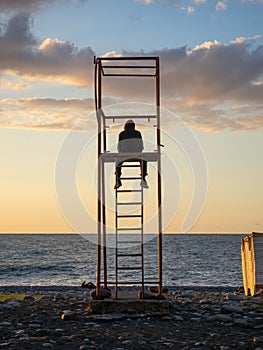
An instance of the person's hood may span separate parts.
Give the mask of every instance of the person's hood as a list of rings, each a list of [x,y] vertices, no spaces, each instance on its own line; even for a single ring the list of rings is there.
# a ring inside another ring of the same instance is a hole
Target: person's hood
[[[135,129],[135,125],[134,121],[130,119],[131,120],[128,120],[125,124],[124,129],[127,130],[133,130]]]

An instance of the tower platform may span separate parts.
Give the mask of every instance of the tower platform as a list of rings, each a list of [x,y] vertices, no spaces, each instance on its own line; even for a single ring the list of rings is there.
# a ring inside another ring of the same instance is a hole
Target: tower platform
[[[100,315],[106,316],[107,315],[111,315],[110,318],[114,317],[114,315],[121,315],[138,317],[143,316],[160,316],[169,315],[170,311],[169,306],[170,304],[168,300],[152,300],[118,299],[120,300],[112,299],[106,300],[94,300],[90,301],[86,309],[89,314]]]
[[[121,162],[128,161],[126,162],[140,160],[144,160],[148,162],[157,162],[158,158],[158,153],[156,152],[150,152],[130,153],[110,153],[106,152],[108,153],[102,153],[100,157],[103,162],[106,163],[117,162],[115,161]]]

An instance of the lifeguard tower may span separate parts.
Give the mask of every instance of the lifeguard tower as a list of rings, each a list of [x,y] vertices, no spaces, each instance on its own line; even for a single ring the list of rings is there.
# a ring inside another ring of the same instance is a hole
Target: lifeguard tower
[[[115,285],[115,298],[118,299],[118,290],[120,285],[139,285],[141,289],[140,298],[144,299],[146,283],[158,286],[158,296],[162,297],[162,239],[161,176],[161,165],[160,116],[160,80],[159,57],[94,57],[95,71],[95,104],[98,129],[97,149],[98,165],[98,184],[97,223],[97,261],[96,284],[96,298],[100,299],[102,285],[105,289],[110,285]],[[105,112],[103,94],[104,80],[117,79],[125,79],[125,86],[129,87],[129,82],[133,82],[131,86],[130,94],[133,95],[133,90],[136,85],[141,83],[142,79],[150,79],[153,85],[155,105],[153,114],[138,113],[131,118],[136,122],[147,123],[147,121],[154,121],[154,130],[156,148],[153,152],[131,153],[124,153],[110,152],[107,143],[107,133],[109,129],[109,121],[115,121],[123,123],[130,117],[126,115],[109,115]],[[142,175],[130,176],[125,176],[125,167],[140,167],[143,160],[156,163],[156,191],[157,229],[158,273],[156,280],[146,281],[144,267],[144,191],[151,191],[151,189],[144,189],[140,181]],[[120,179],[126,186],[115,189],[115,276],[112,281],[108,280],[107,243],[107,208],[105,186],[114,186],[114,183],[106,184],[105,173],[105,165],[111,162],[114,168],[117,162],[123,162],[123,175]],[[140,280],[133,278],[123,281],[120,274],[128,269],[133,277],[133,270],[140,274]],[[136,213],[123,213],[121,209],[127,204],[136,207]],[[130,244],[136,244],[140,249],[132,252],[124,249]],[[131,194],[139,199],[126,202],[123,198]],[[132,179],[138,183],[137,187],[130,185]],[[123,260],[129,259],[129,266],[123,264]]]

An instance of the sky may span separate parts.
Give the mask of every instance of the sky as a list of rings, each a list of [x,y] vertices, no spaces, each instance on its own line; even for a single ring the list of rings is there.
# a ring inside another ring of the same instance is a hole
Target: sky
[[[0,157],[0,233],[51,233],[96,232],[96,119],[94,113],[94,56],[159,56],[161,80],[161,116],[163,152],[162,168],[164,232],[237,233],[259,232],[263,230],[263,31],[262,23],[263,0],[188,0],[0,0],[0,131],[1,148]],[[113,106],[134,103],[140,106],[151,103],[147,91],[147,83],[141,81],[139,86],[110,81],[105,84],[104,106]],[[151,206],[156,192],[154,166],[150,165],[148,179],[150,187],[147,194],[146,213],[150,217],[157,213]],[[75,186],[84,209],[83,216],[79,216],[78,208],[68,189]],[[113,202],[114,168],[109,168],[109,199]],[[113,145],[123,125],[115,125],[110,129]],[[140,125],[145,141],[150,140],[150,125]],[[73,212],[73,224],[69,217]],[[66,167],[69,162],[73,170]],[[113,212],[110,203],[109,214]]]

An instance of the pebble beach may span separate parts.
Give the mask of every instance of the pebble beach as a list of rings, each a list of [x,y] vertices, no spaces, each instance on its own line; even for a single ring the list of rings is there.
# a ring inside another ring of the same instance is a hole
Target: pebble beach
[[[0,349],[43,349],[72,350],[113,349],[117,350],[134,349],[178,349],[183,350],[200,349],[204,350],[213,349],[227,350],[232,349],[252,349],[259,350],[263,349],[263,296],[245,296],[241,288],[221,287],[192,287],[169,288],[165,296],[169,303],[169,310],[164,314],[151,315],[147,312],[138,314],[131,314],[127,313],[95,314],[88,310],[88,306],[91,299],[89,290],[78,287],[46,287],[6,286],[0,288],[0,294],[5,295],[5,299],[0,301]]]

